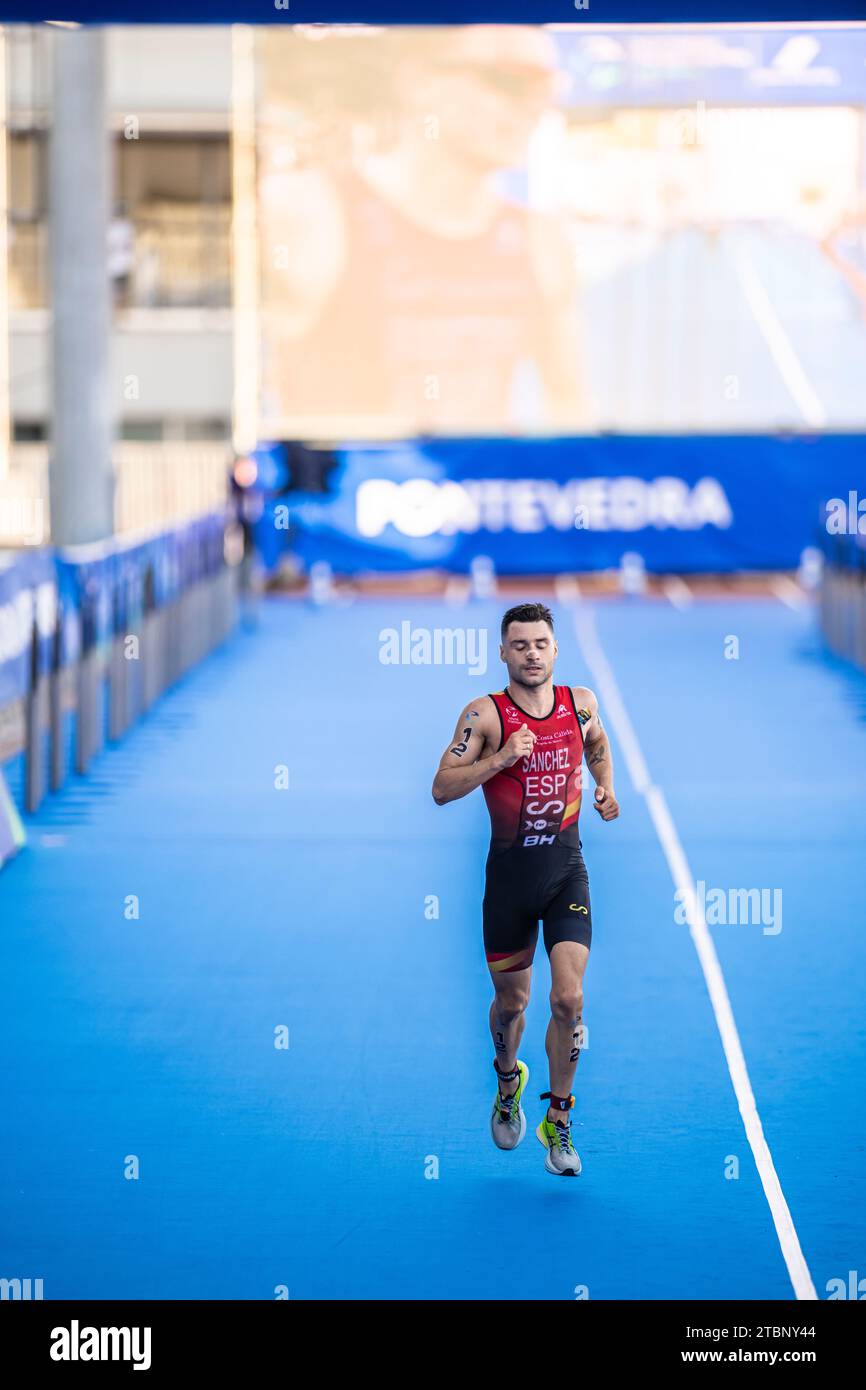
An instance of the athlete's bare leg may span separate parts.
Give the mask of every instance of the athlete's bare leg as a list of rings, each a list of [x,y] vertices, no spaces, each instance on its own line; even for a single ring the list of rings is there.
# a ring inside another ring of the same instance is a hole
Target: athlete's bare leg
[[[490,972],[495,992],[490,1011],[490,1027],[498,1067],[501,1072],[509,1072],[515,1069],[519,1044],[525,1028],[525,1010],[529,1002],[532,971],[530,967],[523,970],[508,972]],[[516,1079],[510,1082],[500,1082],[500,1091],[504,1096],[512,1095],[520,1082]]]
[[[552,984],[550,997],[551,1017],[546,1036],[546,1046],[550,1071],[550,1092],[561,1097],[568,1097],[571,1093],[582,1037],[583,978],[589,956],[588,948],[576,942],[566,941],[554,944],[550,954]],[[564,1118],[559,1110],[548,1109],[548,1119],[553,1121]]]

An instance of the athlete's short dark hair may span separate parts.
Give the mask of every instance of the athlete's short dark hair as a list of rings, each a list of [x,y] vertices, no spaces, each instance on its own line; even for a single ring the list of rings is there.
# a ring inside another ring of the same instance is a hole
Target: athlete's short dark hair
[[[554,628],[553,616],[550,609],[545,604],[537,603],[524,603],[513,607],[506,611],[502,619],[501,628],[501,637],[503,642],[508,628],[512,622],[547,622],[553,634]]]

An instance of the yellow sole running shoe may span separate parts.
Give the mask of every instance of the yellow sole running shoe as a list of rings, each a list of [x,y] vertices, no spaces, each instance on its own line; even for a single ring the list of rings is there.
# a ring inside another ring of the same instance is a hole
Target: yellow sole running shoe
[[[581,1172],[581,1161],[572,1144],[570,1123],[561,1121],[551,1122],[546,1118],[537,1126],[536,1135],[546,1151],[545,1160],[545,1169],[552,1174],[564,1176],[578,1176]]]
[[[528,1082],[529,1074],[527,1065],[518,1059],[516,1065],[519,1075],[518,1087],[512,1097],[503,1097],[497,1084],[497,1093],[493,1106],[490,1122],[491,1135],[497,1147],[504,1150],[511,1150],[517,1147],[526,1135],[526,1118],[521,1103],[521,1098]]]

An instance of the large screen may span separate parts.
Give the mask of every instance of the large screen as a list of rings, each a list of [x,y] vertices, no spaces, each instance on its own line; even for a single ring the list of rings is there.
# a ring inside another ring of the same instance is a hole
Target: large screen
[[[389,438],[413,435],[568,434],[607,430],[623,432],[858,429],[866,426],[866,35],[862,27],[815,26],[801,28],[514,26],[402,29],[302,27],[258,30],[256,41],[257,380],[259,438]]]

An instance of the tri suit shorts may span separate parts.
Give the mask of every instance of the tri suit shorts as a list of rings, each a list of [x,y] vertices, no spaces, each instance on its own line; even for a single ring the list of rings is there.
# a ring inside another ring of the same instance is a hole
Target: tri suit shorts
[[[532,963],[538,934],[539,919],[543,925],[544,944],[548,955],[557,942],[573,941],[590,948],[592,932],[591,911],[588,875],[580,848],[557,843],[533,850],[518,846],[498,850],[491,847],[487,857],[483,917],[484,945],[489,968],[497,972],[523,969]]]

